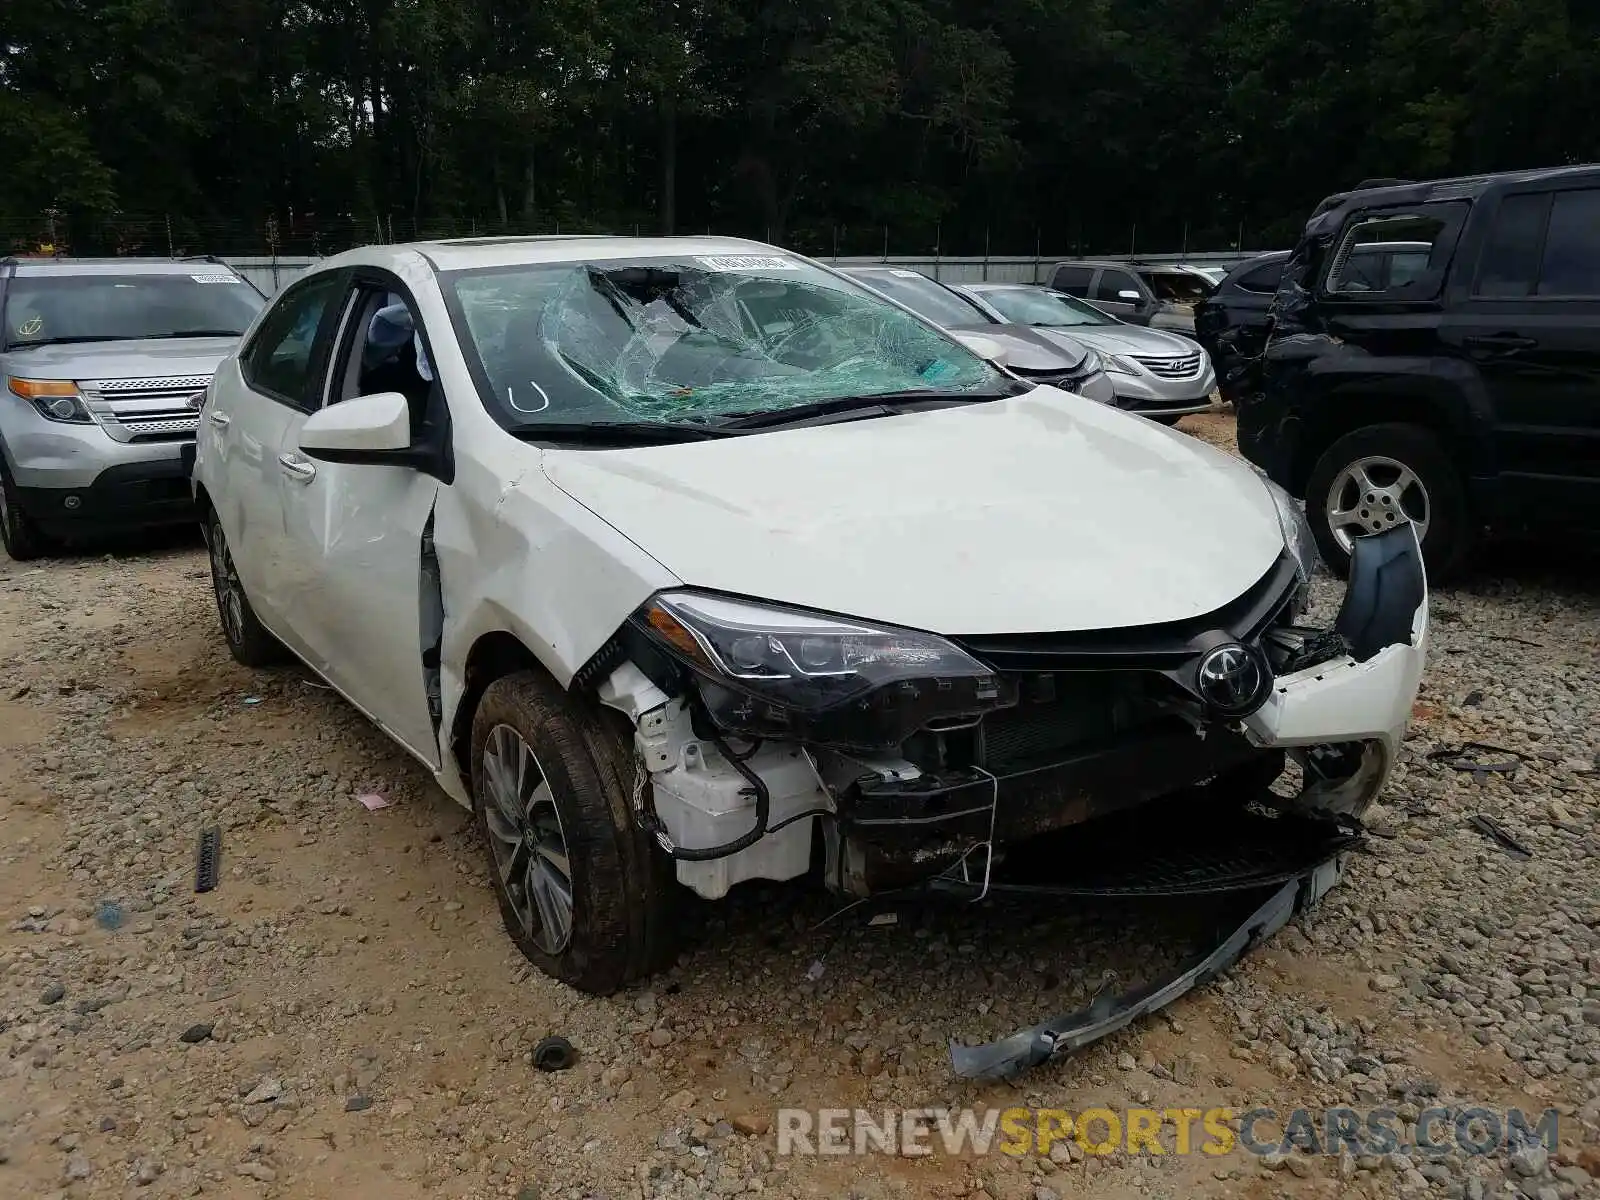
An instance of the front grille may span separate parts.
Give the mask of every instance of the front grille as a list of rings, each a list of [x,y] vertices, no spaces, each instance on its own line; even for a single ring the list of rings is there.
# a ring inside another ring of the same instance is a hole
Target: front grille
[[[193,437],[198,429],[198,414],[189,404],[190,397],[210,384],[210,375],[177,376],[82,381],[80,387],[85,403],[110,437],[120,442],[181,440]]]
[[[1171,380],[1189,379],[1199,374],[1201,370],[1202,356],[1199,352],[1181,357],[1133,356],[1135,361],[1159,378]]]
[[[1133,672],[1089,672],[1081,673],[1009,676],[1018,693],[1017,705],[991,713],[980,726],[979,753],[984,768],[999,773],[1062,757],[1076,749],[1097,745],[1159,719],[1161,712],[1151,698],[1149,677]]]

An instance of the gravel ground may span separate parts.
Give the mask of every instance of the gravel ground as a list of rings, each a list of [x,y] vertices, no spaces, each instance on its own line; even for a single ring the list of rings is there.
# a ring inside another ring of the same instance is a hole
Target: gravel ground
[[[931,1196],[1025,1200],[1078,1196],[1499,1196],[1559,1200],[1600,1192],[1600,970],[1600,581],[1592,568],[1524,562],[1434,596],[1434,652],[1402,763],[1347,879],[1321,906],[1232,971],[1152,1019],[1011,1085],[958,1084],[947,1073],[946,1039],[992,1037],[1082,1003],[1111,974],[1125,982],[1145,977],[1204,922],[1197,908],[901,910],[897,924],[877,927],[800,887],[765,887],[689,913],[680,963],[648,987],[602,1001],[578,996],[531,972],[503,936],[468,818],[342,701],[295,669],[253,675],[230,662],[217,629],[203,553],[184,539],[31,566],[0,559],[0,1196],[472,1197]],[[1562,1148],[1477,1158],[1084,1156],[1062,1144],[1052,1157],[802,1158],[775,1155],[774,1109],[933,1104],[1152,1107],[1390,1105],[1409,1121],[1431,1104],[1560,1110]],[[222,886],[204,897],[191,894],[195,833],[210,823],[224,831]],[[553,1032],[579,1047],[578,1066],[558,1075],[531,1069],[531,1047]],[[1470,741],[1506,771],[1456,771],[1427,755]],[[1488,812],[1534,853],[1515,858],[1465,823]],[[1189,420],[1190,432],[1229,445],[1226,416]],[[355,798],[375,790],[393,803],[370,813]],[[1322,581],[1318,604],[1331,612],[1338,588]]]

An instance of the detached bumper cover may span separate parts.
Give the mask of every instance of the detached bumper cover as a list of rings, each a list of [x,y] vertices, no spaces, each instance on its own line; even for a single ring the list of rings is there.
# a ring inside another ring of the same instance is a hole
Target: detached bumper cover
[[[982,1080],[1009,1079],[1060,1054],[1071,1052],[1122,1028],[1144,1015],[1157,1010],[1227,969],[1252,948],[1284,926],[1298,912],[1316,902],[1335,884],[1344,868],[1341,855],[1278,887],[1215,949],[1174,976],[1121,995],[1101,994],[1086,1008],[1017,1032],[1002,1040],[978,1046],[950,1045],[952,1071],[959,1077]]]

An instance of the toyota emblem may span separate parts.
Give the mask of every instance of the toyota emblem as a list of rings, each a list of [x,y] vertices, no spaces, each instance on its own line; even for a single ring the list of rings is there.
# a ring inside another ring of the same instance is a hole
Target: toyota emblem
[[[1270,671],[1260,654],[1238,643],[1230,643],[1211,649],[1200,661],[1197,673],[1197,689],[1200,696],[1212,710],[1225,717],[1236,718],[1245,716],[1257,710],[1265,702],[1271,687]]]

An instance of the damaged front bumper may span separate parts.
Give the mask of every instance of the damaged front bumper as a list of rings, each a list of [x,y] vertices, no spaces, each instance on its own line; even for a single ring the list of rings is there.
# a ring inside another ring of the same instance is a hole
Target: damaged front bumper
[[[1192,865],[1189,874],[1175,879],[1163,863],[1146,860],[1123,867],[1101,860],[1085,875],[1069,863],[1053,882],[1038,884],[985,881],[984,894],[1018,891],[1041,895],[1118,897],[1238,892],[1246,911],[1213,947],[1172,974],[1122,994],[1100,993],[1088,1006],[980,1046],[950,1045],[953,1073],[971,1079],[1004,1079],[1091,1043],[1168,1004],[1222,972],[1333,888],[1361,837],[1356,819],[1386,782],[1424,669],[1428,625],[1427,590],[1420,548],[1412,528],[1405,526],[1356,542],[1349,589],[1334,630],[1349,652],[1278,678],[1268,702],[1243,721],[1245,734],[1255,745],[1285,748],[1298,755],[1305,770],[1305,788],[1263,845],[1250,846],[1254,828],[1220,832],[1199,827],[1176,832]],[[1122,871],[1121,881],[1104,877]]]

